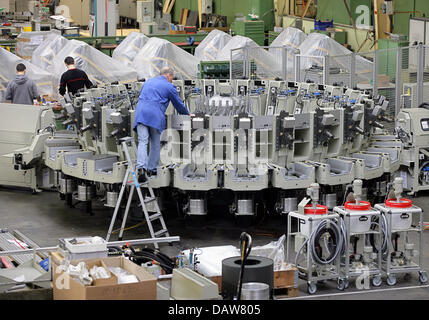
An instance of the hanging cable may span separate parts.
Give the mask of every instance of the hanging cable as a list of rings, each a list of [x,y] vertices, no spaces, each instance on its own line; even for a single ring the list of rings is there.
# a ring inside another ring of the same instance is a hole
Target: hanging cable
[[[236,300],[240,300],[241,298],[242,283],[246,261],[248,257],[250,254],[252,247],[252,239],[250,235],[245,232],[243,232],[240,237],[241,259],[241,266],[239,275],[239,279],[237,287],[237,293]]]

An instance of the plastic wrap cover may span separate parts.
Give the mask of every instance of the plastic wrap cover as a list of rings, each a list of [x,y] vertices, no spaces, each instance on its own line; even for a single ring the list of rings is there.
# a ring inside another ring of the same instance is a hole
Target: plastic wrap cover
[[[58,30],[50,30],[52,31],[29,32],[21,32],[17,38],[15,54],[26,60],[31,60],[33,53],[37,48],[49,35],[54,34],[61,35],[61,32]]]
[[[195,50],[195,57],[202,61],[215,61],[218,54],[224,47],[232,38],[230,35],[222,31],[215,29],[209,33],[203,41],[199,44]]]
[[[241,36],[234,36],[223,48],[219,53],[217,56],[216,60],[219,61],[229,61],[231,58],[231,50],[233,49],[237,49],[245,47],[258,47],[258,44],[251,39],[247,37]],[[233,54],[232,59],[235,60],[243,60],[244,58],[244,51],[242,50],[236,50],[232,52]]]
[[[234,36],[227,44],[218,55],[217,60],[220,61],[229,61],[231,57],[231,50],[234,49],[246,47],[246,49],[240,50],[232,51],[232,58],[238,65],[246,58],[251,61],[253,77],[267,79],[273,79],[282,76],[281,69],[281,57],[277,57],[264,48],[260,46],[250,38],[239,36]]]
[[[352,52],[331,38],[323,34],[315,33],[311,33],[304,42],[300,45],[299,49],[301,55],[310,56],[324,56],[328,55],[332,57],[329,61],[330,68],[338,68],[350,71],[350,63],[345,62],[350,60],[345,58],[345,55],[350,55]],[[356,64],[355,71],[358,81],[363,80],[368,80],[372,79],[373,75],[372,69],[373,63],[367,59],[363,58],[362,56],[356,55]],[[317,65],[321,66],[322,61],[319,59],[306,59],[307,63],[300,66],[307,69],[316,64]]]
[[[0,69],[0,101],[5,101],[5,95],[7,86],[9,81],[15,78],[16,72],[16,68],[17,64],[22,63],[26,66],[27,70],[26,75],[35,82],[38,89],[39,95],[43,96],[45,95],[51,97],[53,93],[52,86],[52,75],[33,64],[17,56],[2,48],[0,48],[0,65],[2,66]]]
[[[56,56],[54,60],[54,82],[55,94],[58,94],[58,88],[61,77],[64,72],[67,71],[64,61],[67,56],[70,56],[74,58],[76,67],[86,72],[90,80],[95,84],[99,86],[103,84],[110,83],[117,81],[121,83],[129,83],[137,80],[137,74],[134,70],[120,62],[106,55],[100,51],[82,41],[70,40],[67,44]]]
[[[132,32],[125,38],[113,52],[112,57],[117,60],[131,67],[133,61],[137,54],[143,47],[147,42],[150,38],[139,32]]]
[[[66,46],[69,41],[65,38],[56,34],[48,35],[44,42],[41,43],[33,53],[32,59],[31,61],[32,63],[49,72],[54,72],[54,60],[57,54]]]
[[[161,69],[166,66],[173,68],[175,72],[175,76],[179,79],[196,79],[198,76],[198,68],[199,60],[189,53],[170,42],[166,40],[154,37],[152,37],[139,52],[133,62],[134,69],[137,71],[139,78],[143,78],[147,79],[155,77],[159,75]]]
[[[300,48],[299,47],[304,41],[307,37],[307,35],[302,31],[298,29],[292,27],[288,27],[280,33],[272,43],[269,47],[279,47],[284,46],[296,49]]]
[[[307,34],[300,30],[292,27],[288,27],[280,33],[270,46],[269,52],[276,56],[277,61],[282,61],[282,49],[279,47],[286,47],[287,61],[287,70],[289,74],[292,74],[294,69],[294,63],[295,55],[298,51],[299,47],[302,43],[307,38]]]

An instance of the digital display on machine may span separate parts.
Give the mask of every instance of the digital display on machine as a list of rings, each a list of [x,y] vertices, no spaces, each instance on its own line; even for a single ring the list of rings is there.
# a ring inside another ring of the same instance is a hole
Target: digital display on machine
[[[421,123],[422,130],[427,131],[429,131],[429,119],[423,119],[422,118]]]

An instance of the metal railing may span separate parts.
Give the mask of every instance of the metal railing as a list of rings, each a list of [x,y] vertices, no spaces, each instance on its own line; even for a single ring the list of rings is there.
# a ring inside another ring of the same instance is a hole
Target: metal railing
[[[300,54],[298,50],[285,47],[244,47],[231,50],[230,71],[230,79],[271,79],[280,78],[288,81],[303,82],[310,80],[321,84],[340,85],[370,91],[375,97],[377,94],[386,96],[389,102],[389,108],[386,114],[393,118],[398,114],[401,108],[418,107],[424,102],[429,102],[429,46],[419,45],[413,46],[392,48],[362,53],[353,53],[341,55],[309,56]]]

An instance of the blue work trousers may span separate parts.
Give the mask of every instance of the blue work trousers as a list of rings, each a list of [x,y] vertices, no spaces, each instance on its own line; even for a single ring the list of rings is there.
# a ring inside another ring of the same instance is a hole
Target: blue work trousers
[[[140,124],[137,126],[138,140],[137,170],[143,168],[149,171],[155,171],[158,167],[160,156],[160,138],[161,134],[157,129]],[[148,144],[150,140],[150,144],[149,159],[148,156]]]

